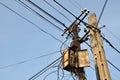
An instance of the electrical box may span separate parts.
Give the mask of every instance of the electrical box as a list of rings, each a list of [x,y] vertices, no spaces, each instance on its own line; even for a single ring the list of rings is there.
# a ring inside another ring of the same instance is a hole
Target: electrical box
[[[64,50],[63,55],[63,69],[68,70],[66,71],[70,71],[74,66],[74,56],[75,58],[74,54],[75,55],[74,51],[68,48]]]
[[[80,50],[76,52],[78,56],[78,67],[89,67],[90,65],[90,63],[88,53],[87,49],[83,50]]]

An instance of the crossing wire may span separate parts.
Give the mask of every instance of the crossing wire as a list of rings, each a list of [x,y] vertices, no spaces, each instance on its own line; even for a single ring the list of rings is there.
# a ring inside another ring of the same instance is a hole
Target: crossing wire
[[[70,22],[72,23],[72,21],[68,18],[61,12],[49,3],[45,0],[43,1],[55,10],[65,18]]]
[[[56,25],[46,18],[33,9],[20,0],[17,0],[17,2],[18,2],[24,7],[30,11],[31,11],[37,15],[39,17],[51,24],[56,28],[61,31],[64,31]]]
[[[55,0],[52,0],[56,3],[69,13],[77,19],[77,17],[71,12],[59,3]]]
[[[112,45],[112,43],[107,39],[101,35],[101,36],[106,42],[107,43],[108,43],[110,47],[114,49],[114,50],[118,52],[119,56],[120,55],[120,51]]]
[[[34,80],[35,79],[44,73],[51,68],[57,63],[58,63],[58,62],[62,57],[62,56],[58,58],[51,63],[40,71],[35,74],[35,75],[28,79],[29,80]]]
[[[44,30],[34,23],[21,15],[12,9],[8,7],[8,6],[1,2],[0,1],[0,5],[1,5],[5,7],[9,10],[11,11],[20,17],[33,25],[41,31],[50,36],[59,42],[62,43],[62,41],[56,38],[56,37]]]
[[[120,72],[120,69],[117,67],[111,62],[107,58],[107,61],[112,67],[115,68],[116,70]],[[101,36],[106,42],[109,43],[109,45],[111,45],[112,47],[115,47],[105,38],[102,35]],[[90,51],[93,48],[91,46],[89,46],[90,47]],[[115,48],[116,51],[118,50]],[[92,51],[91,51],[92,52]],[[118,51],[119,52],[119,51]]]
[[[46,11],[39,6],[35,4],[35,3],[30,0],[27,0],[28,2],[37,8],[41,11],[45,13],[45,14],[49,16],[60,24],[64,27],[67,28],[64,23],[63,23],[59,20]]]

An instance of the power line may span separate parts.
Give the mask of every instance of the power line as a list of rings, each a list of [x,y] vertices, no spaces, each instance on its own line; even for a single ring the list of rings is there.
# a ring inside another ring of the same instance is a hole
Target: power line
[[[83,7],[80,3],[79,5],[79,2],[77,2],[78,0],[77,1],[75,0],[74,1],[76,4],[77,5],[82,9],[83,9]]]
[[[43,1],[55,10],[65,18],[70,22],[72,23],[72,21],[68,18],[61,12],[49,3],[45,0]]]
[[[106,61],[114,67],[114,68],[120,72],[120,69],[116,67],[113,63],[108,60]]]
[[[120,51],[111,44],[111,42],[101,35],[101,36],[106,42],[107,43],[108,43],[110,47],[114,49],[114,50],[118,52],[119,55],[120,53]]]
[[[63,23],[59,20],[46,11],[34,3],[30,0],[27,0],[28,2],[37,8],[41,11],[45,13],[45,14],[49,16],[60,24],[66,28],[67,28],[64,23]]]
[[[7,6],[3,3],[1,1],[0,3],[1,5],[5,7],[9,10],[11,11],[20,17],[33,25],[41,31],[50,36],[59,42],[62,43],[62,41],[56,38],[56,37],[44,30],[34,23],[21,15]]]
[[[118,37],[111,31],[106,27],[106,30],[115,38],[120,42],[120,38]]]
[[[109,0],[105,0],[105,2],[103,6],[102,10],[98,19],[97,25],[96,25],[97,27],[103,14],[105,8],[108,1]]]
[[[74,0],[69,0],[69,2],[73,5],[79,10],[81,11],[81,9],[77,6],[76,2],[77,3],[75,0],[73,1]]]
[[[46,18],[33,9],[20,0],[16,1],[18,2],[19,1],[21,5],[30,11],[31,11],[37,15],[39,17],[51,24],[56,28],[61,31],[64,31],[56,25]]]
[[[118,68],[111,62],[107,59],[107,62],[113,67],[120,72],[120,69]],[[105,41],[106,39],[108,43],[108,40],[101,35],[101,36]],[[93,47],[88,46],[91,48]],[[111,42],[110,45],[112,45]]]
[[[58,63],[58,62],[62,57],[63,56],[60,57],[51,63],[40,71],[35,74],[35,75],[28,79],[29,80],[34,80],[35,79],[44,73],[51,68],[57,63]]]
[[[111,62],[107,59],[107,62],[118,71],[120,72],[120,69],[118,68]],[[90,47],[90,51],[92,47],[88,45]],[[102,34],[101,37],[103,38]],[[92,51],[91,50],[91,52],[92,52]],[[92,60],[92,62],[93,62],[93,61]],[[91,67],[91,69],[92,69],[92,68]],[[94,69],[93,68],[93,70],[94,70]]]
[[[47,77],[52,74],[58,71],[56,70],[54,71],[53,71],[46,75],[43,80],[46,80]]]
[[[74,14],[64,7],[59,3],[55,0],[52,0],[56,3],[69,13],[77,19],[77,18]]]
[[[93,28],[99,31],[100,33],[100,30],[93,26],[89,24],[78,18],[71,12],[63,6],[58,2],[55,0],[53,0],[53,1],[65,10],[74,17],[75,17],[75,19],[80,21],[79,23],[79,25],[81,21],[82,22],[86,27],[91,29],[92,28]],[[88,12],[89,12],[89,11],[88,10]],[[87,15],[86,14],[86,16],[87,16]]]
[[[35,60],[48,56],[59,52],[61,51],[56,51],[48,54],[43,55],[33,58],[25,60],[12,64],[11,64],[4,66],[0,67],[0,69],[4,69],[18,65],[29,62]]]

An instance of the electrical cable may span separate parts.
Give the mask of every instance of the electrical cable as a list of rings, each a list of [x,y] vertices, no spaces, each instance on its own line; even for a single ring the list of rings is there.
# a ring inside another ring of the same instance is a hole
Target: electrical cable
[[[73,3],[73,0],[69,0],[69,2],[73,5],[79,10],[81,11],[81,10],[77,5],[75,0],[74,1]]]
[[[97,27],[103,14],[105,8],[108,1],[109,0],[105,0],[105,2],[103,6],[102,10],[98,19],[97,25],[96,25]]]
[[[63,56],[59,57],[59,58],[55,60],[47,66],[40,71],[38,72],[30,78],[27,80],[34,80],[35,79],[44,73],[51,68],[52,68],[52,66],[56,64],[58,60],[59,61],[62,57]]]
[[[33,58],[25,60],[12,64],[7,65],[2,67],[0,67],[0,69],[4,69],[18,65],[29,62],[35,60],[48,56],[59,52],[61,51],[56,51],[48,54],[43,55]]]
[[[57,72],[57,80],[60,80],[59,75],[59,73],[61,61],[60,61]]]
[[[72,23],[72,21],[68,18],[61,12],[49,3],[45,0],[43,1],[55,10],[65,18],[70,22]]]
[[[17,0],[18,4],[19,3],[24,7],[30,11],[31,11],[35,14],[42,19],[46,21],[52,25],[56,28],[61,31],[64,31],[56,25],[46,18],[33,9],[20,0]],[[18,1],[19,1],[19,2],[18,3]]]
[[[61,80],[63,80],[64,76],[64,72],[62,68],[61,66],[62,74]]]
[[[78,0],[77,1],[75,0],[74,1],[76,4],[77,5],[82,9],[83,9],[83,7],[80,3],[79,5],[79,2],[77,2]]]
[[[106,61],[114,67],[114,68],[120,72],[120,69],[116,67],[113,63],[108,60]]]
[[[119,56],[120,55],[120,51],[111,44],[111,42],[101,35],[102,39],[103,37],[103,40],[107,41],[105,42],[108,43],[110,47],[114,49],[114,50],[118,52]]]
[[[62,56],[62,48],[64,44],[69,40],[67,39],[61,44],[60,48],[60,52]]]
[[[28,2],[37,8],[41,11],[45,13],[45,14],[49,16],[60,24],[64,27],[67,28],[64,23],[63,23],[59,20],[46,11],[40,7],[30,0],[27,0],[27,2]]]
[[[107,59],[107,62],[112,66],[118,71],[120,72],[120,69],[118,68],[111,62]],[[113,46],[111,47],[114,47],[108,40],[101,35],[102,38],[108,43],[110,43],[108,44]],[[91,46],[90,49],[92,48]],[[115,49],[116,49],[116,48],[115,47]],[[92,68],[91,67],[91,69],[92,69]]]
[[[77,19],[77,18],[74,14],[64,7],[59,3],[55,0],[52,0],[56,3],[69,13]]]
[[[5,7],[9,10],[11,11],[20,17],[33,25],[41,31],[50,36],[59,42],[62,43],[62,41],[56,38],[56,37],[44,30],[34,23],[21,15],[7,6],[3,3],[1,1],[0,3],[1,5]]]
[[[54,71],[53,71],[46,75],[43,80],[44,80],[50,75],[58,71],[56,70]]]
[[[38,28],[37,28],[40,29],[41,31],[46,33],[46,31],[43,30],[38,26],[26,18],[19,14],[1,2],[0,3],[2,5],[22,18],[29,22]],[[35,77],[34,79],[37,78],[40,75],[40,73],[42,74],[47,71],[47,70],[50,69],[51,67],[48,66],[50,66],[62,57],[58,58],[57,60],[55,60],[55,62],[52,63],[43,69],[35,75],[28,80],[31,80],[31,78],[33,79],[33,77]],[[23,61],[15,64],[12,64],[12,67],[13,65],[21,64],[26,62]],[[50,33],[49,35],[51,35]],[[46,68],[48,68],[46,69]],[[47,33],[48,34],[48,33]],[[62,41],[61,41],[62,42]],[[10,65],[9,66],[10,66]],[[48,67],[49,67],[49,68]],[[35,77],[36,76],[36,77]]]
[[[115,38],[120,42],[120,38],[118,37],[111,31],[106,27],[106,30]]]
[[[59,3],[55,0],[53,0],[53,1],[65,10],[74,17],[76,18],[74,19],[76,19],[83,23],[86,27],[91,29],[92,28],[93,28],[99,31],[100,33],[100,30],[93,26],[89,24],[78,18],[71,12]]]

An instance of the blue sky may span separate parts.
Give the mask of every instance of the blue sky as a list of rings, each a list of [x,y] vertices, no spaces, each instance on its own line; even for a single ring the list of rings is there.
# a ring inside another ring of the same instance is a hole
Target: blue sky
[[[36,28],[36,26],[25,20],[0,4],[0,80],[27,80],[31,77],[36,73],[61,56],[60,52],[54,53],[52,52],[60,51],[60,47],[62,44],[47,34]],[[120,47],[120,41],[119,34],[120,36],[120,31],[119,24],[120,26],[119,18],[120,8],[119,10],[120,5],[120,1],[118,0],[114,1],[112,0],[108,0],[107,6],[106,7],[99,24],[99,27],[106,25],[106,27],[102,29],[102,33],[119,51]],[[10,8],[18,13],[38,26],[47,32],[51,34],[60,40],[64,42],[66,38],[61,36],[62,31],[60,31],[52,25],[49,23],[40,18],[32,12],[26,9],[15,0],[0,0],[0,2],[4,3],[6,5]],[[92,1],[84,0],[58,0],[59,4],[60,3],[69,10],[76,16],[80,15],[81,10],[85,8],[89,9],[91,14],[95,12],[98,18],[99,16],[102,8],[105,1],[106,0],[90,0]],[[31,0],[36,3],[45,10],[51,14],[66,25],[66,26],[70,26],[71,23],[56,11],[50,7],[42,0]],[[103,40],[103,45],[105,50],[107,59],[111,61],[114,65],[120,68],[120,63],[119,65],[120,58],[120,54],[119,54],[113,49],[104,41]],[[51,0],[46,0],[66,16],[72,21],[76,19],[68,13]],[[24,0],[21,0],[45,17],[58,26],[62,29],[64,29],[64,27],[63,26],[59,24],[48,16],[34,7]],[[85,68],[86,76],[88,80],[96,80],[95,73],[90,67],[86,67],[88,68]],[[120,77],[120,72],[118,71],[110,65],[109,66],[110,72],[113,80],[118,80]],[[57,70],[57,68],[53,67],[45,73],[37,78],[36,80],[43,80],[44,77],[52,71]],[[81,46],[81,49],[88,49],[89,53],[89,57],[93,60],[92,54],[90,49],[87,45],[83,43]],[[45,79],[47,80],[53,80],[57,79],[57,73],[52,74]],[[64,80],[73,80],[69,73],[65,72],[65,76],[66,76]],[[92,61],[91,60],[91,67],[95,68],[94,67],[94,65]],[[66,42],[66,44],[70,44],[71,39]],[[84,26],[81,26],[81,30],[83,31]],[[80,37],[81,36],[85,35],[82,33],[80,33]],[[67,48],[64,45],[62,49],[63,49]],[[85,20],[87,23],[87,16]],[[22,61],[26,61],[23,64]],[[48,55],[46,56],[41,56],[43,55]],[[49,55],[46,54],[51,54]]]

